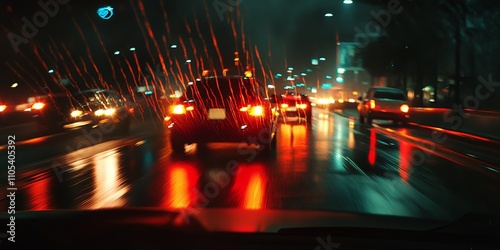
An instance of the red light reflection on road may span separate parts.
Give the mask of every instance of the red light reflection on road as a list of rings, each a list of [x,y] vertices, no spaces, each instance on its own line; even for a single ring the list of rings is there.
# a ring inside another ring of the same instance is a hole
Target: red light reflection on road
[[[265,208],[265,196],[266,186],[268,181],[268,177],[263,166],[261,165],[252,165],[247,167],[241,167],[240,171],[236,177],[232,192],[236,198],[241,207],[245,209],[253,209],[253,210]]]
[[[51,178],[45,175],[48,174],[44,173],[32,177],[35,181],[31,183],[26,186],[27,199],[29,202],[29,206],[28,210],[45,210],[50,209],[50,189],[49,191],[50,186]]]
[[[400,153],[399,172],[402,179],[405,183],[408,183],[409,173],[411,166],[410,160],[411,158],[411,147],[408,143],[404,142],[400,142]]]
[[[280,135],[278,138],[278,147],[281,153],[278,157],[278,162],[285,162],[288,164],[280,164],[280,168],[281,172],[285,173],[294,172],[303,172],[307,171],[307,161],[309,149],[309,135],[307,131],[307,127],[304,125],[297,125],[281,124],[280,129]]]
[[[115,150],[111,150],[102,153],[95,156],[93,160],[94,164],[94,172],[95,188],[91,205],[93,209],[96,209],[106,207],[119,207],[125,205],[126,201],[125,196],[129,189],[129,186],[123,185],[124,181],[120,173],[119,165],[120,163],[119,158],[121,153]]]
[[[372,166],[374,166],[376,162],[376,145],[377,141],[375,128],[374,130],[373,128],[371,129],[370,138],[369,151],[368,158],[369,164]]]
[[[163,205],[167,207],[178,208],[186,208],[193,204],[195,195],[192,191],[196,188],[196,184],[199,178],[199,174],[194,167],[190,166],[186,164],[180,164],[177,166],[175,166],[169,169],[168,174],[166,190],[166,196]]]

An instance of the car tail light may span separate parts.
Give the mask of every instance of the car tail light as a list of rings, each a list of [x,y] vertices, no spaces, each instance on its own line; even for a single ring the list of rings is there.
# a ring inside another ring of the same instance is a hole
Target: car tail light
[[[376,105],[375,100],[370,100],[370,109],[375,109]]]
[[[407,104],[403,104],[402,106],[401,104],[400,110],[404,113],[408,113],[409,111],[409,106]]]
[[[251,107],[249,111],[251,111],[248,113],[252,116],[263,116],[264,114],[264,110],[262,106],[255,106]]]
[[[32,109],[39,110],[43,109],[45,105],[45,104],[41,102],[36,102],[38,103],[34,103],[32,106]]]
[[[306,109],[307,108],[307,104],[299,104],[296,106],[300,109]]]
[[[180,104],[175,106],[174,105],[173,112],[175,114],[185,114],[186,112],[186,107],[184,105]]]
[[[8,107],[6,105],[0,105],[0,112],[2,112]]]
[[[178,115],[182,114],[186,114],[188,110],[189,111],[193,111],[194,109],[194,107],[192,106],[186,106],[182,104],[177,104],[179,105],[174,106],[172,111],[174,115],[175,114],[179,114]]]

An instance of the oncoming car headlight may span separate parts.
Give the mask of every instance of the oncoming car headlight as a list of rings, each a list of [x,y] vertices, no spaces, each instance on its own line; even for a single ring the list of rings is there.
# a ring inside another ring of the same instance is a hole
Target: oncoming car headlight
[[[109,116],[113,115],[116,111],[115,109],[100,109],[94,112],[96,113],[93,113],[97,116],[102,116],[104,115]]]
[[[76,110],[71,112],[71,117],[78,117],[82,115],[83,113],[83,112],[79,110]]]

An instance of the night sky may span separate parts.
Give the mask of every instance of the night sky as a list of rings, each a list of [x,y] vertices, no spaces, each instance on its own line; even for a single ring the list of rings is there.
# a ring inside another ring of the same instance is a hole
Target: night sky
[[[338,31],[341,41],[352,41],[355,26],[363,27],[372,17],[369,12],[382,6],[358,3],[354,5],[343,5],[341,1],[303,0],[278,0],[208,1],[192,0],[138,1],[95,1],[59,0],[59,9],[25,44],[20,44],[18,53],[13,49],[8,34],[22,35],[23,17],[32,20],[43,8],[35,1],[2,0],[0,7],[0,99],[18,98],[19,94],[37,90],[42,86],[69,75],[76,81],[98,82],[103,81],[110,82],[118,76],[120,66],[130,72],[124,60],[135,61],[134,55],[128,49],[135,46],[138,65],[132,68],[144,68],[159,64],[161,57],[182,63],[187,59],[202,58],[205,64],[220,65],[219,52],[224,65],[231,64],[234,51],[251,51],[257,64],[256,51],[260,53],[265,70],[284,74],[288,66],[304,72],[313,57],[325,57],[329,59],[324,67],[333,69],[335,57],[335,35]],[[114,8],[114,16],[107,20],[100,19],[96,9],[110,5]],[[239,3],[237,7],[226,11],[217,8],[229,7],[228,3]],[[20,86],[14,91],[9,87],[16,81]],[[328,12],[334,13],[334,18],[327,18],[323,15]],[[121,51],[120,60],[112,53],[117,50]],[[180,45],[177,50],[169,49],[172,44]],[[55,74],[48,74],[48,69],[56,69]],[[218,51],[214,45],[212,31],[215,36]],[[170,65],[167,61],[167,71]]]

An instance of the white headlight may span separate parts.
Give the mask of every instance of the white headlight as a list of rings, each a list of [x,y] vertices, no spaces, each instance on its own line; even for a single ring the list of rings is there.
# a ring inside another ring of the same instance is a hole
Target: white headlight
[[[83,112],[79,110],[74,110],[76,111],[72,111],[71,114],[72,117],[78,117],[82,115],[83,113]]]

